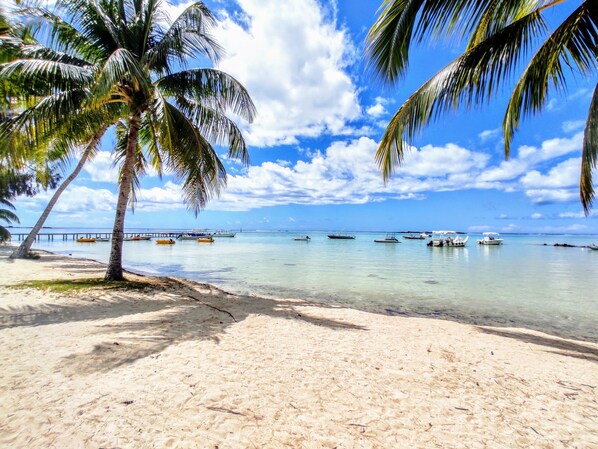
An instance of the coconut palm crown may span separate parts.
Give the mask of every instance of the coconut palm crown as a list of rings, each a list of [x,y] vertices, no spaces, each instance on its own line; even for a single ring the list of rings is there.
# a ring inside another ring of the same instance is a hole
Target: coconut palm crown
[[[388,179],[403,159],[406,142],[413,139],[427,124],[461,105],[469,107],[486,103],[523,67],[510,98],[502,124],[505,143],[505,156],[509,157],[511,141],[523,117],[544,110],[550,89],[563,92],[567,83],[566,71],[571,71],[586,77],[596,73],[598,53],[598,2],[594,0],[578,1],[574,10],[551,33],[544,19],[545,10],[560,5],[565,0],[384,0],[377,20],[368,33],[366,53],[375,72],[387,82],[396,83],[407,71],[411,46],[414,42],[451,37],[468,40],[464,53],[438,72],[409,97],[394,115],[386,129],[376,154],[384,179]],[[593,94],[584,133],[580,182],[580,199],[587,215],[595,198],[591,171],[596,168],[598,160],[598,84]]]

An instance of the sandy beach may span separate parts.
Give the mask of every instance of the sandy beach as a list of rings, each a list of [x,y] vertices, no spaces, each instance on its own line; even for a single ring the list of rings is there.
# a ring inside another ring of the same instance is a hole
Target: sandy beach
[[[8,261],[8,247],[0,247],[0,448],[488,448],[598,448],[598,344],[568,340],[525,329],[479,327],[440,320],[382,315],[306,302],[236,296],[207,285],[176,278],[128,277],[148,284],[144,289],[120,290],[91,289],[63,294],[36,288],[13,288],[23,281],[102,277],[103,264],[41,252],[41,259]]]

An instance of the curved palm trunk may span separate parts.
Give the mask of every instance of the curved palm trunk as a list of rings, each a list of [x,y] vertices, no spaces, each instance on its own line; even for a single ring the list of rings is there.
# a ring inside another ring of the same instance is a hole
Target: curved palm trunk
[[[138,136],[140,125],[141,114],[139,113],[131,117],[129,125],[129,132],[127,140],[126,154],[121,177],[111,244],[111,252],[104,280],[109,281],[123,281],[122,256],[122,250],[124,235],[124,223],[126,211],[128,204],[131,190],[134,171],[136,149],[138,144]]]
[[[83,153],[75,169],[64,181],[56,191],[49,202],[38,220],[26,238],[20,246],[15,249],[9,257],[11,259],[23,258],[27,256],[39,232],[60,196],[69,185],[78,175],[82,169],[92,151],[98,144],[108,127],[102,127],[95,135]]]

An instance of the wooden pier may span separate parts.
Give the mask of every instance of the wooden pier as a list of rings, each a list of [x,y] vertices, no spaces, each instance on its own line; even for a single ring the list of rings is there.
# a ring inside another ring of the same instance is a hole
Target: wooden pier
[[[40,232],[36,237],[36,241],[46,240],[48,241],[61,240],[65,241],[70,240],[76,240],[79,238],[103,238],[112,239],[112,232],[71,232],[67,233],[63,232]],[[125,239],[137,236],[149,236],[153,238],[175,238],[184,231],[159,231],[157,232],[125,232],[124,237]],[[11,232],[11,241],[23,241],[28,235],[28,233],[21,233]]]

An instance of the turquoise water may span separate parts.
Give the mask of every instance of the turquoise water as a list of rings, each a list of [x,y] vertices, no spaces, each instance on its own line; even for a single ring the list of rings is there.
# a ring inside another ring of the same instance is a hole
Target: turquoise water
[[[356,240],[329,240],[324,233],[310,232],[311,242],[293,241],[294,236],[303,235],[303,232],[243,232],[232,238],[218,238],[213,245],[192,241],[177,241],[176,245],[156,245],[154,241],[124,242],[124,266],[131,270],[150,274],[173,275],[213,284],[233,293],[272,297],[305,299],[383,313],[443,317],[471,323],[532,328],[563,336],[598,341],[598,295],[595,288],[598,275],[598,252],[585,248],[561,248],[552,246],[555,242],[582,246],[598,241],[598,236],[557,236],[503,235],[504,245],[496,247],[480,246],[475,241],[482,236],[471,234],[467,248],[431,248],[426,246],[427,240],[402,240],[401,244],[377,244],[372,241],[385,235],[380,233],[356,233]],[[55,252],[107,262],[110,243],[82,244],[63,240],[46,241],[43,237],[35,247]]]

